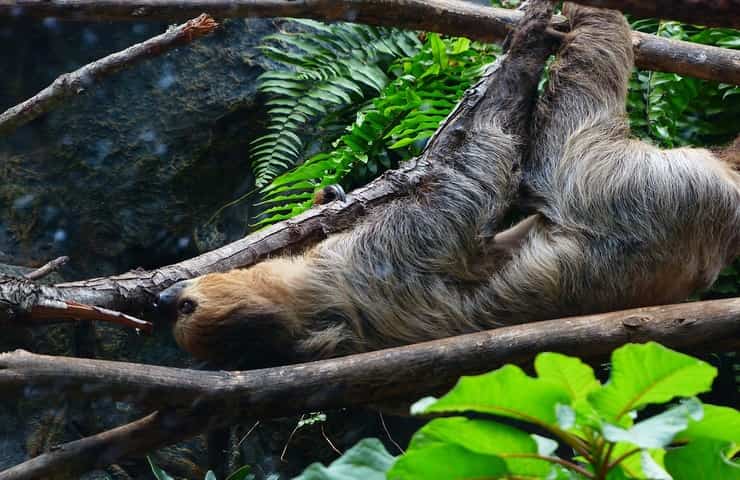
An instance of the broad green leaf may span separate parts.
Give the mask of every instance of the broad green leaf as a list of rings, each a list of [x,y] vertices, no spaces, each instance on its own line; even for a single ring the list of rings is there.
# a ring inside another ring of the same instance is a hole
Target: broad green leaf
[[[613,469],[609,471],[606,477],[606,480],[635,480],[636,477],[629,476],[623,469],[618,466]]]
[[[690,440],[699,438],[721,440],[734,443],[740,445],[740,411],[729,407],[710,405],[712,404],[704,404],[704,417],[698,421],[689,421],[688,428],[678,434],[676,440]]]
[[[740,480],[740,465],[726,458],[726,453],[730,444],[726,442],[707,439],[697,439],[692,441],[686,446],[670,450],[665,454],[665,467],[674,480]]]
[[[610,457],[610,461],[620,458],[629,453],[627,457],[620,461],[619,466],[623,472],[624,478],[646,480],[664,480],[660,477],[666,474],[664,470],[663,463],[664,449],[655,449],[641,450],[630,444],[621,442],[615,445]]]
[[[538,475],[545,476],[551,469],[549,463],[541,460],[527,457],[538,453],[538,444],[532,436],[516,428],[496,422],[485,420],[474,420],[458,417],[433,420],[415,434],[408,448],[408,452],[419,450],[442,443],[457,445],[477,454],[492,455],[502,458],[506,463],[509,472],[521,475]]]
[[[698,421],[703,417],[702,404],[696,399],[690,399],[674,407],[669,409],[664,412],[637,423],[629,429],[624,429],[607,423],[602,426],[603,437],[612,442],[627,442],[642,448],[661,448],[670,444],[677,433],[687,428],[690,419]]]
[[[538,378],[545,379],[563,386],[569,393],[571,400],[575,400],[586,397],[590,393],[598,389],[601,386],[595,376],[592,368],[577,358],[557,353],[545,352],[537,355],[534,366],[537,373]]]
[[[709,390],[717,371],[714,367],[700,360],[669,349],[654,342],[643,344],[629,344],[615,350],[612,356],[612,373],[608,383],[591,393],[588,397],[591,404],[610,422],[624,425],[629,423],[628,413],[649,404],[664,403],[676,397],[690,397]]]
[[[408,451],[439,443],[454,443],[474,452],[491,455],[507,452],[537,453],[537,442],[528,434],[513,427],[492,421],[472,419],[461,417],[438,418],[431,421],[416,433],[409,444]]]
[[[568,392],[561,386],[541,379],[530,378],[518,366],[507,365],[497,370],[483,375],[471,377],[462,377],[454,388],[447,394],[426,408],[425,412],[454,412],[471,411],[494,414],[540,424],[556,425],[556,415],[555,411],[557,403],[566,404],[569,400]]]
[[[418,450],[409,451],[399,458],[387,474],[387,480],[421,480],[440,479],[451,480],[474,479],[489,479],[506,478],[509,472],[503,459],[495,456],[474,453],[455,444],[437,443]]]
[[[621,442],[614,445],[612,453],[609,460],[611,462],[618,458],[622,458],[626,454],[630,453],[630,455],[624,458],[619,464],[627,478],[644,479],[645,477],[642,469],[642,465],[640,455],[640,451],[634,445],[622,442]]]
[[[327,467],[317,463],[312,464],[300,475],[293,480],[385,480],[386,473],[396,459],[388,453],[380,441],[372,438],[362,440]]]

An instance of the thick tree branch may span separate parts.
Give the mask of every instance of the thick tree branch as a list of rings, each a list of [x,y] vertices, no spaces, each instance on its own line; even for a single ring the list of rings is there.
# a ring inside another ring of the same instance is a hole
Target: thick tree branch
[[[205,11],[216,17],[294,17],[333,21],[345,21],[436,32],[490,42],[501,40],[521,17],[521,12],[477,5],[457,0],[0,0],[0,15],[24,14],[75,19],[102,20],[169,20],[187,18]],[[736,51],[671,40],[633,31],[633,42],[639,49],[636,56],[637,67],[669,72],[709,80],[740,84],[740,51]],[[724,25],[740,26],[734,19],[738,9],[732,10],[737,0],[717,2],[702,1],[706,8],[691,10],[691,22],[711,24],[714,17],[721,17]],[[610,0],[609,5],[628,11],[643,12],[648,6],[638,10],[636,6],[656,3],[627,0]],[[653,9],[668,18],[673,18],[671,6],[676,2],[661,1]],[[562,17],[555,17],[552,24],[555,30],[567,29],[567,21]],[[691,0],[681,0],[677,12],[695,2]],[[595,0],[580,3],[600,3]]]
[[[670,347],[689,351],[710,346],[712,350],[735,349],[740,343],[740,298],[637,309],[526,324],[413,345],[324,361],[254,371],[228,372],[199,371],[116,362],[36,355],[21,350],[0,355],[0,394],[12,398],[25,392],[91,396],[110,395],[132,399],[153,407],[181,407],[185,413],[155,414],[123,427],[72,443],[0,473],[0,480],[37,478],[64,465],[79,472],[113,462],[120,457],[144,452],[194,435],[208,427],[207,415],[223,419],[244,414],[257,418],[280,417],[302,412],[415,398],[449,388],[459,376],[483,373],[506,363],[527,363],[540,351],[555,351],[587,358],[602,358],[615,348],[629,342],[658,341]]]
[[[671,19],[693,24],[740,28],[740,0],[614,0],[576,0],[577,3],[590,6],[620,10],[638,17]]]
[[[50,110],[64,99],[81,93],[98,80],[145,59],[161,54],[213,31],[218,25],[210,16],[203,14],[179,26],[169,29],[164,33],[88,64],[73,72],[61,75],[50,85],[26,101],[7,110],[0,115],[0,134],[7,133],[29,122]]]

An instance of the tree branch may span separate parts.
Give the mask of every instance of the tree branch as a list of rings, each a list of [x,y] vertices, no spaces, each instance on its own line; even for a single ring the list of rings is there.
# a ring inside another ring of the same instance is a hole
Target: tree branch
[[[347,21],[417,30],[425,30],[490,42],[501,40],[522,16],[520,11],[481,6],[457,0],[0,0],[0,15],[25,14],[40,16],[53,16],[70,19],[105,20],[169,20],[187,18],[205,11],[216,17],[292,17],[331,21]],[[633,43],[641,49],[636,52],[637,67],[675,73],[698,78],[740,85],[740,51],[711,47],[662,38],[633,31]],[[692,22],[711,24],[713,19],[720,18],[724,25],[740,26],[736,21],[737,8],[732,7],[738,1],[712,2],[705,0],[680,0],[677,12],[690,11]],[[653,11],[648,7],[637,8],[646,3],[635,0],[604,0],[612,6],[630,12]],[[674,2],[663,0],[652,9],[668,18],[678,18],[672,16]],[[553,30],[567,30],[567,20],[562,17],[553,17]],[[698,1],[702,1],[703,9],[685,10]],[[598,0],[581,2],[595,4]]]
[[[620,10],[638,17],[671,19],[693,24],[713,26],[740,28],[740,0],[653,0],[649,1],[643,0],[576,0],[576,3],[598,7]]]
[[[505,363],[529,363],[538,352],[555,351],[586,358],[603,357],[617,347],[629,342],[657,341],[673,348],[688,350],[710,347],[715,351],[736,349],[740,343],[740,298],[645,308],[525,324],[397,348],[304,364],[242,372],[200,371],[116,362],[37,355],[20,350],[0,355],[0,395],[13,398],[25,392],[91,396],[102,395],[127,398],[154,408],[169,407],[195,408],[194,412],[154,414],[123,427],[72,443],[0,473],[0,480],[37,478],[66,464],[77,473],[115,461],[120,457],[145,452],[183,439],[208,428],[207,415],[221,420],[238,417],[242,412],[256,418],[281,417],[303,412],[416,398],[448,388],[462,375],[481,374]]]
[[[25,326],[37,322],[65,320],[73,321],[82,320],[104,321],[151,333],[153,329],[153,324],[120,312],[96,306],[92,306],[73,301],[60,298],[57,291],[52,287],[37,284],[28,278],[5,276],[0,275],[0,325],[23,322]]]
[[[206,415],[187,412],[166,411],[153,413],[136,421],[95,435],[61,445],[51,451],[38,456],[19,465],[0,472],[0,480],[20,480],[46,478],[74,478],[87,471],[108,466],[120,458],[136,454],[144,454],[164,445],[178,442],[194,436],[209,427],[209,419]]]
[[[52,273],[68,263],[70,258],[66,256],[61,256],[50,261],[45,264],[37,269],[30,272],[24,275],[26,279],[34,281],[41,279]]]
[[[7,110],[0,115],[0,134],[6,134],[49,111],[64,99],[84,92],[93,82],[143,60],[161,54],[213,31],[218,25],[210,16],[203,14],[177,27],[169,29],[162,34],[88,64],[73,72],[61,75],[50,85],[31,98]],[[0,4],[0,11],[4,8],[5,4]]]

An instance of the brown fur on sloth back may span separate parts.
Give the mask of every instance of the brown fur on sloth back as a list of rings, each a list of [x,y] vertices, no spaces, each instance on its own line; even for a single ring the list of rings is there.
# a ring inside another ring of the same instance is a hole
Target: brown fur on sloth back
[[[716,155],[702,149],[662,150],[628,138],[625,111],[626,88],[633,61],[629,27],[620,13],[568,5],[565,12],[573,25],[552,68],[548,88],[539,102],[529,156],[523,163],[523,181],[536,214],[518,232],[507,257],[490,254],[496,250],[484,233],[512,181],[512,161],[520,147],[515,137],[502,131],[496,117],[468,132],[471,141],[462,156],[451,158],[424,187],[424,194],[412,195],[380,209],[351,231],[328,238],[304,255],[268,260],[249,269],[205,276],[188,282],[179,295],[197,305],[192,312],[179,314],[174,332],[179,343],[199,358],[214,359],[230,351],[252,351],[279,361],[295,361],[372,350],[522,322],[677,301],[712,282],[722,266],[737,255],[740,232],[740,177]]]

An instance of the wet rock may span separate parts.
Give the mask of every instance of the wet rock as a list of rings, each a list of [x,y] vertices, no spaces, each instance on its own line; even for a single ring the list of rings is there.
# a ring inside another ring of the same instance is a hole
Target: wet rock
[[[197,253],[190,232],[238,192],[250,188],[248,142],[261,131],[263,110],[257,98],[255,79],[263,70],[266,62],[256,48],[263,36],[275,31],[272,20],[227,20],[216,33],[161,56],[152,58],[97,83],[42,117],[0,140],[0,253],[27,266],[61,254],[72,256],[71,276],[114,273],[136,265],[151,267]],[[164,25],[129,23],[107,24],[84,24],[47,21],[41,23],[18,19],[0,27],[0,37],[14,38],[0,47],[0,55],[14,68],[0,80],[0,107],[6,108],[30,96],[63,73],[163,31]]]

